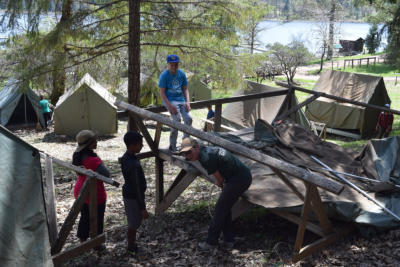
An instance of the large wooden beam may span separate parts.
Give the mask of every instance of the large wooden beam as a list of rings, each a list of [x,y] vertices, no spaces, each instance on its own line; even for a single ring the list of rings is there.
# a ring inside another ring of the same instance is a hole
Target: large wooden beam
[[[391,112],[394,114],[400,115],[400,111],[392,109],[389,109],[389,108],[361,102],[344,98],[328,94],[321,92],[310,90],[300,87],[293,85],[288,85],[287,83],[281,82],[276,81],[275,83],[280,86],[286,87],[290,86],[296,90],[304,92],[311,94],[320,94],[320,97],[323,97],[335,100],[337,101],[349,103],[358,106],[366,107],[376,109],[382,111],[386,111]]]
[[[219,132],[221,131],[222,115],[222,104],[216,104],[215,108],[214,123],[214,130],[215,132]]]
[[[105,235],[104,233],[100,235],[93,239],[88,240],[74,247],[66,249],[66,250],[57,254],[52,257],[53,263],[56,266],[61,266],[63,262],[64,262],[85,252],[92,248],[93,248],[102,244],[105,242]]]
[[[305,169],[296,166],[290,163],[285,162],[244,146],[229,141],[222,138],[196,129],[178,122],[175,122],[163,116],[120,101],[118,101],[114,104],[119,107],[127,110],[143,118],[157,121],[191,135],[226,149],[234,153],[245,157],[265,165],[275,167],[275,168],[302,180],[316,185],[332,193],[338,194],[343,190],[344,186],[335,181],[329,179],[316,174],[312,173]]]
[[[288,90],[284,89],[277,88],[277,90],[275,91],[243,95],[230,97],[228,98],[222,98],[207,100],[191,102],[191,109],[199,109],[208,107],[210,105],[222,104],[242,101],[262,98],[283,95],[287,94]],[[165,112],[168,110],[163,106],[159,106],[155,107],[147,108],[146,110],[156,113]],[[128,115],[126,111],[122,111],[118,112],[118,118],[126,117]]]
[[[89,192],[89,180],[91,179],[86,179],[83,185],[77,198],[74,202],[61,228],[59,233],[58,238],[55,243],[52,247],[51,250],[51,254],[53,255],[61,251],[62,248],[66,241],[67,237],[70,232],[77,217],[84,203]]]
[[[42,152],[40,152],[41,157],[45,158],[47,156],[51,157],[52,161],[57,164],[64,167],[89,177],[93,177],[106,183],[117,187],[120,186],[118,182],[112,179],[99,174],[91,170],[77,166],[71,164],[61,160],[49,155]]]

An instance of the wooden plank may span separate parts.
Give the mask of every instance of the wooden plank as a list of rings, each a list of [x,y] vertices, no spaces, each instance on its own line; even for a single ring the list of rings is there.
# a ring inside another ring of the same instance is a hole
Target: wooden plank
[[[98,214],[97,216],[98,211],[97,204],[97,180],[93,178],[90,178],[89,185],[90,190],[89,191],[89,199],[90,197],[89,206],[89,211],[90,231],[90,238],[93,238],[97,236],[98,224],[97,219],[98,221]]]
[[[332,231],[332,225],[328,217],[325,212],[318,190],[314,185],[310,185],[311,195],[312,207],[315,214],[316,214],[319,221],[320,222],[320,226],[324,234],[327,235],[331,233]]]
[[[174,186],[164,197],[164,198],[158,207],[156,211],[157,214],[161,213],[170,207],[172,204],[183,192],[195,179],[198,175],[195,173],[186,173],[186,174],[179,183]]]
[[[273,167],[271,167],[271,168],[278,177],[294,192],[300,199],[304,201],[304,197],[302,193],[298,191],[297,187],[294,185],[293,184],[284,174],[277,169]]]
[[[120,186],[118,182],[112,179],[99,174],[91,170],[82,167],[76,166],[61,160],[49,155],[42,152],[40,152],[41,157],[46,157],[46,155],[47,155],[52,158],[53,163],[55,163],[59,165],[74,171],[75,172],[80,173],[88,177],[93,177],[106,183],[117,187]]]
[[[293,256],[293,262],[296,262],[314,253],[331,244],[335,242],[339,239],[349,234],[354,230],[354,226],[346,226],[340,230],[335,232],[312,243],[302,248],[298,253]]]
[[[215,107],[214,124],[214,131],[216,132],[220,132],[221,130],[222,112],[222,104],[216,104]]]
[[[46,155],[45,162],[45,179],[46,189],[45,193],[46,211],[47,218],[49,233],[49,237],[50,245],[53,246],[58,237],[57,216],[56,207],[56,203],[54,185],[53,169],[52,158]]]
[[[163,177],[164,169],[164,164],[162,159],[157,157],[155,159],[155,183],[156,197],[155,202],[156,204],[155,208],[157,211],[159,203],[163,200],[164,194],[164,175]]]
[[[227,130],[233,132],[237,131],[239,130],[231,127],[229,127],[225,125],[221,124],[221,129]],[[214,125],[215,122],[212,120],[201,118],[201,120],[207,123],[209,123],[213,125]]]
[[[138,159],[139,160],[148,158],[153,157],[155,157],[154,153],[152,151],[149,151],[145,152],[136,154],[136,156]]]
[[[306,183],[306,194],[303,207],[302,209],[301,218],[298,229],[296,237],[296,239],[294,247],[294,253],[295,253],[299,252],[302,246],[304,238],[304,235],[308,219],[309,214],[311,210],[311,202],[310,185]]]
[[[232,220],[234,220],[246,212],[254,208],[256,205],[252,203],[245,199],[246,198],[241,197],[234,205],[232,208]]]
[[[301,222],[301,217],[295,215],[291,213],[285,211],[281,211],[276,209],[271,209],[270,211],[275,214],[289,221],[299,225]],[[326,235],[324,234],[319,226],[313,223],[309,222],[307,222],[306,225],[306,229],[322,237]]]
[[[293,85],[291,85],[294,89],[300,91],[305,92],[311,94],[316,94],[321,93],[320,97],[323,97],[335,100],[352,104],[358,106],[367,107],[375,109],[382,111],[388,111],[393,113],[394,114],[400,115],[400,111],[391,109],[383,106],[379,106],[371,104],[369,104],[357,101],[344,98],[328,94],[321,92],[310,90],[300,87]],[[289,87],[288,83],[280,82],[276,81],[275,83],[278,85],[285,87]]]
[[[53,255],[61,251],[62,248],[66,241],[67,237],[70,232],[77,217],[85,201],[87,196],[89,193],[89,181],[87,181],[91,179],[86,179],[83,185],[77,198],[74,202],[61,228],[57,239],[54,245],[51,249],[51,254]]]
[[[105,241],[105,235],[104,233],[100,235],[93,239],[88,240],[79,244],[79,245],[69,248],[64,251],[57,254],[52,257],[53,263],[55,266],[59,266],[64,262],[74,257],[78,256],[91,249],[104,243]]]
[[[151,136],[143,122],[140,118],[137,118],[136,121],[138,127],[146,141],[154,155],[158,156],[158,147],[154,142]]]
[[[284,119],[304,106],[315,100],[320,97],[320,94],[316,94],[301,103],[291,108],[282,114],[277,117],[274,121],[276,121]]]
[[[173,182],[170,186],[166,193],[167,194],[169,194],[172,189],[184,178],[187,173],[187,171],[183,169],[178,173],[178,174],[174,181]]]
[[[158,147],[160,142],[161,134],[163,125],[161,123],[157,122],[155,134],[154,139],[154,144]]]
[[[169,126],[216,145],[226,149],[234,153],[245,157],[265,165],[274,167],[284,172],[300,179],[316,185],[332,193],[338,194],[343,190],[344,186],[335,181],[326,178],[316,174],[312,173],[305,169],[296,166],[292,164],[272,157],[268,155],[224,139],[220,137],[198,130],[190,126],[177,122],[171,120],[160,115],[120,101],[116,101],[115,105],[121,108],[125,109],[146,119],[151,119]]]

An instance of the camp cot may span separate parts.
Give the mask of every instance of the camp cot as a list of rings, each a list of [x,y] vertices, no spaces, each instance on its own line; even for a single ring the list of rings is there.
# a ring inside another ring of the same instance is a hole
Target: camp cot
[[[89,74],[85,74],[84,76],[73,89],[68,91],[63,95],[59,99],[54,110],[54,132],[57,134],[63,134],[74,138],[78,132],[84,129],[88,129],[93,131],[98,135],[107,135],[117,133],[117,109],[114,104],[116,98],[106,89],[94,80]]]
[[[352,130],[360,133],[362,138],[373,137],[377,121],[380,111],[372,108],[358,106],[347,103],[338,102],[334,100],[321,97],[306,105],[305,114],[309,120],[325,123],[327,127],[343,130]],[[391,102],[389,97],[382,77],[328,70],[322,73],[313,90],[364,103],[382,106]]]
[[[298,100],[294,94],[290,94],[289,97],[285,94],[279,96],[269,97],[238,102],[230,103],[226,105],[222,112],[222,124],[233,128],[238,129],[250,127],[254,127],[256,120],[261,119],[271,123],[280,115],[294,106],[298,105]],[[234,93],[235,96],[259,93],[277,91],[282,90],[282,89],[269,86],[246,80],[245,83],[245,89],[239,90]],[[289,118],[295,122],[309,128],[310,126],[308,121],[301,108],[289,115]],[[287,101],[284,100],[288,97]]]
[[[8,127],[10,126],[36,124],[39,120],[42,125],[44,125],[44,120],[43,115],[40,111],[39,106],[39,97],[27,84],[13,78],[8,80],[6,84],[0,91],[0,124]]]

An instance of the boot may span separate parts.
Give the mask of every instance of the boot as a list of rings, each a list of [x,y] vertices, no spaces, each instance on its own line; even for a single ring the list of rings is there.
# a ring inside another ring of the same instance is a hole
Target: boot
[[[128,251],[131,252],[136,253],[138,249],[136,243],[136,230],[134,230],[130,228],[128,228]]]

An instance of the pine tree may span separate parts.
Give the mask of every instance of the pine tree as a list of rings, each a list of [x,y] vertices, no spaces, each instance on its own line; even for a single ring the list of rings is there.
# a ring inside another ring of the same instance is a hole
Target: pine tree
[[[381,35],[378,30],[378,26],[375,24],[373,24],[370,28],[365,40],[365,45],[368,50],[368,53],[373,54],[374,54],[379,47],[381,42]]]

